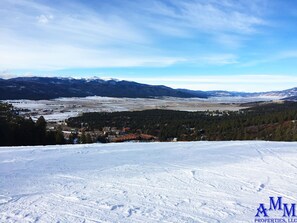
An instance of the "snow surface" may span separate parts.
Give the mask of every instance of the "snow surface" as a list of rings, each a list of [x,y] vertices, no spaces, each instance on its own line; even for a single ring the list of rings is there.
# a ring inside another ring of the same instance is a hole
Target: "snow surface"
[[[26,147],[12,147],[0,148],[0,222],[253,222],[259,202],[266,203],[270,196],[281,196],[289,203],[297,201],[296,187],[297,183],[297,143],[250,141],[235,141],[229,142],[134,143],[77,145]]]

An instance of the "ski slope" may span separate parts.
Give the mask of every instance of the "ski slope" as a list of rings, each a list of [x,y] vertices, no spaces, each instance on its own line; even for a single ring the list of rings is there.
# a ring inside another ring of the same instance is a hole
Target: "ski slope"
[[[297,201],[296,187],[297,183],[297,143],[250,141],[235,141],[233,142],[192,142],[170,143],[135,143],[78,145],[0,148],[0,222],[130,222],[253,222],[259,203],[267,202],[270,196],[281,196],[289,203]]]

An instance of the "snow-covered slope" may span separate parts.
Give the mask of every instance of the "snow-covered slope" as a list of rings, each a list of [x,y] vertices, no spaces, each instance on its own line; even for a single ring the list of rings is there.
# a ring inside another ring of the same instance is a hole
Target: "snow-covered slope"
[[[256,211],[260,202],[266,202],[270,196],[282,196],[289,203],[297,200],[296,190],[297,180],[297,143],[263,142],[238,142],[201,142],[179,143],[139,143],[78,145],[12,148],[0,148],[0,222],[180,222],[253,222]]]

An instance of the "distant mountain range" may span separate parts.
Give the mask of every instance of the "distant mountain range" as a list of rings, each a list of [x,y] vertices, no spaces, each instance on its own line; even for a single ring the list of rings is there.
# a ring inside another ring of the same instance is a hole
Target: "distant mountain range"
[[[0,100],[25,99],[37,100],[48,99],[52,99],[62,97],[76,97],[95,96],[117,97],[140,98],[167,97],[172,97],[189,98],[196,97],[200,98],[217,97],[235,97],[239,96],[244,97],[262,97],[273,96],[293,100],[297,100],[297,88],[288,89],[288,90],[257,93],[232,92],[226,91],[196,91],[185,89],[174,89],[161,85],[154,85],[142,84],[130,81],[108,80],[103,80],[98,78],[90,79],[77,79],[69,78],[47,77],[17,77],[19,78],[4,79],[0,79]]]
[[[13,99],[34,99],[32,100],[51,99],[61,97],[81,97],[98,95],[96,96],[117,97],[140,98],[161,97],[163,96],[189,98],[190,97],[197,97],[206,98],[207,94],[203,93],[199,94],[197,93],[193,94],[163,86],[155,86],[133,82],[113,80],[91,79],[55,78],[57,77],[17,77],[19,78],[5,79],[0,79],[0,100]]]
[[[181,91],[190,93],[194,94],[197,92],[197,95],[204,93],[208,96],[206,97],[264,97],[273,97],[280,98],[284,100],[297,100],[297,87],[289,89],[280,91],[256,92],[254,93],[243,92],[227,91],[197,91],[196,91],[184,89],[181,89]]]

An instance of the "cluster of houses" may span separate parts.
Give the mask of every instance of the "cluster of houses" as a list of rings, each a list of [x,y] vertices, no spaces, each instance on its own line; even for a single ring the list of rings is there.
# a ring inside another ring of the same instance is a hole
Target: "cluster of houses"
[[[79,129],[75,129],[67,127],[66,125],[62,125],[62,132],[64,136],[64,137],[68,142],[69,140],[73,143],[84,143],[99,142],[103,143],[112,142],[126,142],[130,141],[141,142],[150,142],[159,141],[158,138],[152,135],[147,134],[143,134],[140,130],[136,131],[136,133],[131,133],[130,128],[127,128],[119,129],[115,127],[105,127],[101,130],[103,131],[98,130],[94,130],[90,131],[87,128],[83,127]]]

